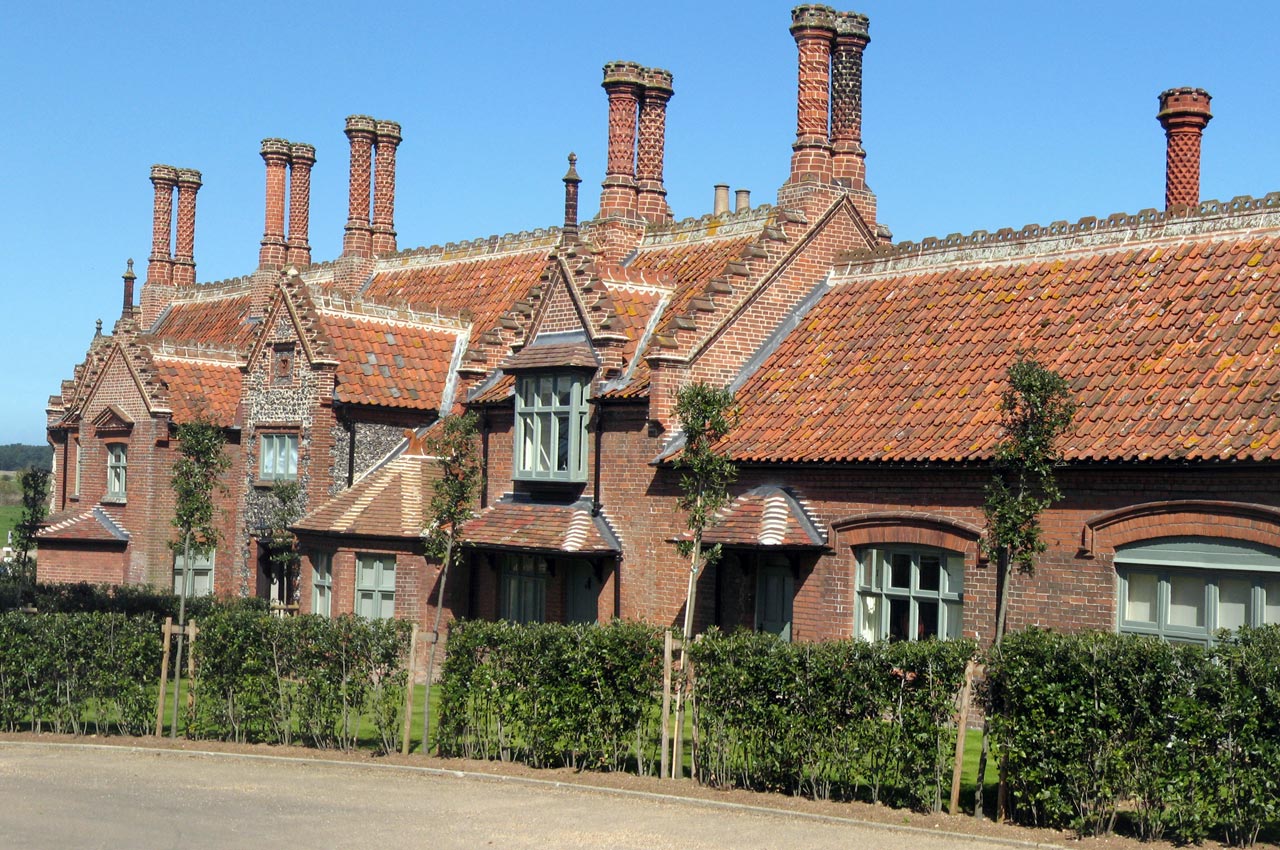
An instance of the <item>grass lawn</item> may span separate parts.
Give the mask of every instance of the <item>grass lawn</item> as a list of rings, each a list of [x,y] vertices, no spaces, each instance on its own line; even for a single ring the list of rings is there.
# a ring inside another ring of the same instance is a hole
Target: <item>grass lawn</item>
[[[0,545],[7,545],[8,536],[8,532],[15,528],[21,516],[21,505],[4,505],[0,507]]]

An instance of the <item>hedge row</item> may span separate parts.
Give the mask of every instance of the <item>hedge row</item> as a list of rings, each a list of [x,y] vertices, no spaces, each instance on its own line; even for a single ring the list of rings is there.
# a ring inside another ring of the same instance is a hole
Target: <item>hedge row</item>
[[[949,790],[954,751],[954,704],[975,646],[968,641],[905,643],[847,641],[790,644],[770,636],[742,631],[727,635],[713,631],[692,646],[696,683],[697,767],[701,781],[762,790],[779,790],[821,798],[864,799],[924,810],[938,810]]]
[[[1215,834],[1232,844],[1253,844],[1262,828],[1280,826],[1280,626],[1242,630],[1209,649],[1166,643],[1150,638],[1099,633],[1064,635],[1037,630],[1010,635],[989,657],[987,699],[995,747],[1003,762],[1014,819],[1026,824],[1073,828],[1083,833],[1110,832],[1123,810],[1131,810],[1136,830],[1142,837],[1192,843]]]
[[[217,610],[198,623],[200,630],[195,645],[195,710],[185,718],[188,737],[214,737],[242,742],[257,741],[288,744],[296,741],[322,748],[354,749],[364,731],[372,731],[384,753],[397,750],[402,727],[411,626],[401,620],[368,620],[349,615],[330,619],[310,615],[286,618],[268,617],[256,611]],[[372,730],[361,730],[362,717],[371,719]]]
[[[655,772],[658,756],[657,727],[662,677],[661,631],[647,625],[617,621],[605,626],[517,625],[505,622],[458,621],[451,627],[441,683],[440,720],[435,739],[442,755],[519,761],[539,767],[556,766],[610,770],[633,769],[642,774]]]
[[[0,614],[0,727],[12,732],[22,728],[81,734],[91,730],[97,734],[115,731],[136,735],[146,733],[154,717],[154,690],[161,654],[158,632],[152,621],[107,613],[32,615],[17,613]]]
[[[117,585],[81,583],[29,583],[8,579],[0,579],[0,613],[30,606],[42,613],[82,613],[93,612],[121,614],[134,617],[150,617],[160,621],[167,617],[178,619],[179,601],[175,594],[161,591],[147,585]],[[240,599],[228,601],[206,596],[187,599],[187,616],[199,619],[218,609],[228,606],[261,611],[268,610],[267,601],[260,599]]]

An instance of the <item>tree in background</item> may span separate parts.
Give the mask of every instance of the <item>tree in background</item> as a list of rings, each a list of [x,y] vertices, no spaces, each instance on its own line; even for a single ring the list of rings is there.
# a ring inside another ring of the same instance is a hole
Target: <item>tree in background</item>
[[[15,557],[11,569],[13,576],[19,583],[31,585],[36,580],[35,559],[30,552],[36,545],[36,536],[48,513],[49,501],[50,471],[32,466],[24,470],[21,476],[22,500],[22,514],[14,532]]]
[[[734,395],[729,390],[698,382],[683,386],[677,393],[675,412],[685,442],[673,465],[681,472],[678,506],[684,512],[691,539],[678,543],[679,551],[690,560],[682,636],[685,648],[681,656],[681,673],[685,670],[684,659],[692,638],[698,581],[703,570],[720,558],[720,545],[704,548],[702,537],[717,513],[728,501],[728,486],[736,479],[737,468],[728,456],[716,450],[716,444],[730,432],[736,418]],[[677,680],[675,733],[673,743],[672,776],[682,773],[682,738],[686,677],[682,675]]]
[[[997,612],[993,644],[999,647],[1006,629],[1009,595],[1014,565],[1025,575],[1034,575],[1036,557],[1047,549],[1039,519],[1044,510],[1063,497],[1054,473],[1063,456],[1057,442],[1070,429],[1078,406],[1065,379],[1020,350],[1008,372],[1008,385],[998,401],[1003,435],[995,450],[996,471],[986,491],[985,514],[988,535],[983,545],[997,556]],[[987,724],[984,719],[983,742],[979,762],[974,816],[983,817],[982,795],[988,752]]]
[[[430,507],[430,523],[423,534],[426,554],[441,561],[436,597],[436,605],[426,672],[426,693],[424,702],[423,749],[428,747],[431,685],[445,599],[447,577],[456,552],[456,536],[461,525],[472,516],[472,510],[483,478],[478,443],[478,417],[473,411],[464,415],[446,417],[428,437],[427,450],[437,461],[441,477],[435,482]],[[404,744],[407,753],[408,738],[406,734]]]
[[[46,471],[52,469],[53,449],[49,444],[35,445],[14,443],[0,446],[0,470],[7,471],[16,471],[32,467]]]
[[[181,551],[183,558],[182,582],[179,589],[179,627],[186,626],[186,600],[190,592],[192,557],[207,554],[216,548],[219,536],[215,521],[217,512],[212,494],[220,486],[219,478],[230,466],[230,459],[224,451],[225,437],[220,427],[205,419],[179,425],[176,432],[180,455],[173,468],[171,483],[175,496],[175,510],[172,524],[179,532],[179,539],[169,544],[176,553]],[[182,659],[184,632],[178,632],[176,659],[174,666],[174,695],[170,737],[176,738],[179,682]]]

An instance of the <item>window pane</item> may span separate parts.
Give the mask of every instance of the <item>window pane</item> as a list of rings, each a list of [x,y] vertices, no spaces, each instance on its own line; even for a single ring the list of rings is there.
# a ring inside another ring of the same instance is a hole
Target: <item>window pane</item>
[[[521,416],[521,425],[523,442],[519,460],[521,469],[525,471],[533,471],[536,454],[535,450],[536,444],[536,418],[529,413]]]
[[[918,585],[920,590],[935,591],[940,590],[941,576],[941,558],[937,555],[920,555],[920,561]]]
[[[918,600],[917,605],[917,622],[916,639],[936,638],[939,634],[939,602],[932,600]]]
[[[534,404],[536,383],[534,379],[528,378],[520,378],[520,404],[524,407],[529,407]]]
[[[945,592],[951,595],[960,595],[963,591],[964,557],[957,555],[949,555],[946,559],[946,583]]]
[[[1169,625],[1192,628],[1204,628],[1205,580],[1201,576],[1175,574],[1170,576]]]
[[[1265,602],[1263,620],[1264,624],[1280,624],[1280,579],[1273,579],[1264,583]]]
[[[569,460],[570,438],[569,417],[566,413],[555,417],[557,437],[556,471],[567,472],[569,468]]]
[[[571,402],[572,377],[563,374],[556,379],[556,405],[564,407],[568,407]]]
[[[910,615],[910,603],[908,599],[889,598],[888,602],[889,606],[889,639],[893,641],[910,639],[911,632]]]
[[[297,438],[293,436],[285,436],[282,441],[282,447],[285,454],[285,473],[288,478],[296,477],[297,471]]]
[[[953,602],[944,603],[944,615],[946,619],[945,637],[948,639],[958,639],[962,637],[963,627],[963,612],[961,604]]]
[[[1131,622],[1155,623],[1157,606],[1157,575],[1149,573],[1130,573],[1126,579],[1126,594],[1123,618]]]
[[[879,571],[880,553],[876,550],[865,550],[859,565],[859,583],[861,587],[879,588]]]
[[[1252,592],[1252,582],[1246,579],[1236,578],[1223,578],[1218,581],[1218,614],[1217,627],[1235,630],[1249,623],[1249,605]]]
[[[554,379],[549,376],[540,377],[539,386],[539,390],[538,405],[544,408],[551,407],[553,400]]]
[[[879,597],[868,594],[860,594],[861,606],[860,610],[861,624],[860,634],[863,639],[869,641],[875,641],[883,638],[880,620],[880,614]]]
[[[548,472],[552,470],[553,430],[550,415],[539,416],[540,432],[538,438],[539,443],[537,460],[534,469],[540,472]]]
[[[904,553],[893,553],[891,557],[890,570],[890,586],[894,588],[910,589],[911,564],[911,555]]]

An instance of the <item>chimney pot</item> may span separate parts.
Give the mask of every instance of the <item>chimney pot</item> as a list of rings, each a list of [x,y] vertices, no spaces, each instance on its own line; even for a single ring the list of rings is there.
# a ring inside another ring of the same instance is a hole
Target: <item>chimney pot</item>
[[[1190,87],[1170,88],[1160,94],[1158,118],[1166,133],[1166,209],[1181,205],[1193,208],[1199,204],[1199,186],[1202,133],[1213,116],[1209,111],[1211,96],[1202,89]]]
[[[123,281],[123,291],[122,318],[131,317],[134,312],[134,286],[136,279],[136,275],[133,269],[133,258],[127,259],[127,268],[122,277]]]
[[[565,186],[565,216],[563,230],[563,242],[568,243],[574,243],[578,241],[578,205],[579,185],[582,181],[576,170],[576,154],[571,152],[568,156],[569,167],[563,179]]]
[[[735,192],[735,212],[742,212],[750,210],[750,190],[746,189],[737,189]]]
[[[714,194],[713,215],[719,216],[725,213],[729,212],[729,186],[726,184],[715,184],[714,189]]]

